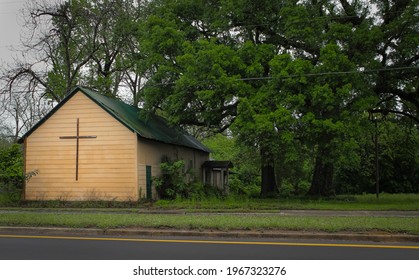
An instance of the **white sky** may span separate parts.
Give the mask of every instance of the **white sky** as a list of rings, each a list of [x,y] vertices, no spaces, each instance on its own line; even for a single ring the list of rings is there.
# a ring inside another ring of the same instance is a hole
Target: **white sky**
[[[2,63],[11,61],[11,57],[14,53],[10,49],[18,46],[20,42],[21,26],[21,19],[20,15],[19,10],[23,8],[27,0],[0,0],[0,62]]]

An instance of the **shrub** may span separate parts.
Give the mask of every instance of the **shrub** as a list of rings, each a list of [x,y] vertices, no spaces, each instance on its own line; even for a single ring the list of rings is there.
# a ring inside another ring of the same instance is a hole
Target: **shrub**
[[[5,206],[13,206],[19,203],[21,199],[22,192],[24,180],[23,171],[23,159],[21,150],[19,144],[15,144],[9,145],[2,145],[0,149],[0,205]]]
[[[153,183],[155,186],[159,196],[158,198],[171,200],[181,198],[200,200],[204,198],[214,197],[219,198],[223,196],[219,189],[212,186],[207,186],[198,181],[197,181],[191,170],[185,170],[185,162],[182,160],[172,162],[165,157],[160,165],[161,171],[161,175],[153,178]]]
[[[160,198],[167,199],[174,199],[177,197],[187,198],[191,190],[191,183],[185,181],[191,176],[189,171],[185,169],[185,162],[182,160],[172,162],[167,159],[163,159],[163,161],[160,165],[161,175],[153,178],[153,182],[155,186]]]
[[[24,178],[23,173],[23,159],[21,150],[19,144],[14,144],[0,150],[0,186],[7,187],[22,189],[23,187],[23,182]]]

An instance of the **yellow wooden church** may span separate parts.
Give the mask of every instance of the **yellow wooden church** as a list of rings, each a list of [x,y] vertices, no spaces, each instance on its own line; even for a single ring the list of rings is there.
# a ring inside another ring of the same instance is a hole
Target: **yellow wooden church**
[[[24,148],[25,172],[37,171],[37,175],[32,177],[25,185],[24,200],[64,200],[68,201],[91,200],[135,201],[144,198],[156,198],[156,191],[152,188],[151,177],[160,174],[160,165],[163,157],[175,160],[185,160],[185,166],[194,170],[196,177],[202,180],[202,166],[209,157],[209,150],[196,139],[184,132],[171,126],[162,118],[150,113],[144,113],[141,109],[107,97],[87,88],[77,87],[45,117],[21,138]]]

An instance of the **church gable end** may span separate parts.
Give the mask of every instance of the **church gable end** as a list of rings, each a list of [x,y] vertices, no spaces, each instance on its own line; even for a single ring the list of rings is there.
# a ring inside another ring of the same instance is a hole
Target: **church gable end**
[[[156,198],[155,190],[151,190],[151,177],[159,174],[162,155],[185,160],[194,169],[197,178],[202,179],[201,165],[209,158],[209,150],[196,139],[178,128],[171,126],[163,118],[117,100],[109,98],[87,88],[77,87],[44,118],[22,137],[21,142],[25,142],[25,172],[38,171],[37,176],[32,177],[25,187],[25,200],[106,200],[133,201],[143,198]]]
[[[136,134],[129,130],[89,98],[83,92],[78,91],[56,109],[33,130],[25,139],[25,149],[26,171],[36,170],[40,173],[28,182],[25,189],[25,199],[31,200],[138,200],[137,183]]]

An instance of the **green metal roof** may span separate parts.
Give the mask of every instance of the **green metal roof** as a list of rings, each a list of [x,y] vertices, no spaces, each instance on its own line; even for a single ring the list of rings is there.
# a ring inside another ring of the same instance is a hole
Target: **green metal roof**
[[[195,138],[178,128],[169,125],[169,123],[164,119],[154,114],[143,110],[134,106],[129,105],[121,101],[110,98],[100,94],[97,92],[87,88],[78,86],[74,89],[47,115],[22,137],[20,143],[26,137],[27,137],[60,108],[73,96],[78,92],[82,92],[89,98],[129,129],[134,132],[140,137],[161,142],[195,149],[207,152],[211,151]]]

